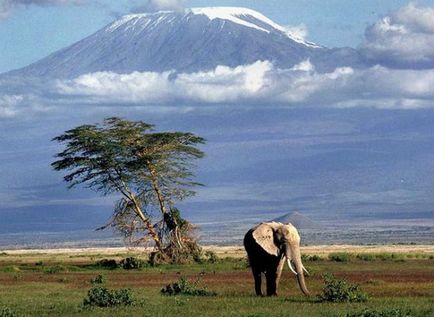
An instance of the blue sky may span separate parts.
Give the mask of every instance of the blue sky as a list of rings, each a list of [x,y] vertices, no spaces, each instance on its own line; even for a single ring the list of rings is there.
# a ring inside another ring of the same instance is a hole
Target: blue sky
[[[25,66],[40,59],[57,50],[75,42],[91,34],[112,21],[120,15],[128,13],[133,9],[142,5],[146,5],[149,1],[110,1],[106,0],[58,1],[27,1],[35,3],[50,3],[41,6],[33,4],[25,6],[18,4],[21,0],[0,0],[0,73]],[[361,43],[366,27],[376,21],[380,17],[405,5],[409,1],[401,0],[331,0],[327,1],[315,0],[244,0],[208,1],[192,0],[182,2],[187,7],[216,6],[240,6],[252,8],[261,12],[279,24],[284,25],[297,26],[303,23],[308,32],[307,38],[312,41],[330,47],[340,47],[347,46],[356,47]],[[432,0],[421,0],[413,2],[422,6],[432,4]],[[9,10],[4,9],[2,18],[2,2],[12,4]]]
[[[117,116],[154,123],[159,130],[191,131],[206,138],[205,157],[198,166],[198,181],[206,184],[195,197],[182,206],[193,219],[224,214],[241,218],[252,212],[268,221],[272,215],[297,210],[314,218],[358,221],[363,217],[379,218],[386,226],[390,219],[416,219],[429,222],[434,212],[434,110],[434,6],[432,1],[319,1],[199,1],[155,0],[152,7],[148,1],[58,0],[0,0],[0,73],[24,66],[91,34],[120,16],[144,6],[155,9],[156,4],[175,6],[243,6],[255,9],[283,26],[297,26],[308,31],[307,39],[329,47],[351,46],[369,62],[362,65],[343,65],[322,71],[308,60],[283,69],[266,60],[233,67],[227,66],[194,73],[143,72],[117,73],[112,70],[77,75],[78,77],[41,80],[0,76],[0,232],[45,231],[84,229],[90,230],[102,224],[110,215],[115,197],[101,197],[83,187],[68,191],[60,173],[52,170],[50,164],[60,147],[49,140],[76,125],[99,122],[105,117]],[[30,2],[39,4],[21,5]]]

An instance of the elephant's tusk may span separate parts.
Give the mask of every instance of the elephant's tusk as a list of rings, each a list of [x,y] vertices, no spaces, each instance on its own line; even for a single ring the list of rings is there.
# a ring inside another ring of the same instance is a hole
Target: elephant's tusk
[[[287,259],[287,262],[290,269],[295,275],[298,275],[296,271],[295,270],[292,265],[291,260]]]
[[[304,264],[302,267],[305,272],[309,275],[310,275],[310,274],[306,268],[305,269]]]

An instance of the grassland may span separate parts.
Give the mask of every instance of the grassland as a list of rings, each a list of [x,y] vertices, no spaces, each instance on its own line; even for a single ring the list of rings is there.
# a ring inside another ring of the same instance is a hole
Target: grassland
[[[109,252],[98,252],[94,250],[86,252],[0,252],[0,308],[7,307],[20,316],[226,316],[297,316],[344,316],[348,313],[359,312],[365,309],[386,310],[397,309],[411,311],[413,316],[434,316],[434,253],[431,247],[423,249],[410,247],[398,252],[388,252],[377,248],[348,250],[332,249],[326,252],[325,248],[304,250],[305,265],[311,273],[306,282],[313,296],[306,298],[301,294],[292,275],[285,270],[281,283],[279,297],[260,298],[253,295],[253,281],[245,259],[239,249],[220,249],[218,262],[186,265],[165,265],[154,267],[144,267],[138,270],[106,269],[95,264],[102,259],[114,259],[118,261],[128,256],[143,257],[142,253],[131,252],[127,250],[113,250]],[[135,306],[109,308],[83,308],[82,303],[91,285],[90,280],[98,274],[105,276],[107,288],[130,288],[136,300]],[[321,275],[327,272],[359,284],[369,296],[369,301],[362,303],[333,303],[319,302],[317,297],[324,287]],[[162,296],[159,290],[167,284],[178,280],[181,275],[192,281],[199,280],[199,284],[217,293],[217,296],[206,297],[184,296]]]

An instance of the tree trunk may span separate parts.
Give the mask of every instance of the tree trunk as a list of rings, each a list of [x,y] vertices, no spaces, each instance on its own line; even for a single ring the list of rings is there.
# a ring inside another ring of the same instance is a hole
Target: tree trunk
[[[165,201],[161,190],[159,184],[156,171],[152,164],[149,161],[147,164],[151,177],[151,180],[152,186],[157,196],[158,201],[163,218],[164,220],[164,216],[169,214],[169,213],[165,205]],[[176,219],[172,218],[174,222],[175,227],[172,231],[171,235],[172,235],[173,242],[180,250],[183,249],[183,245],[181,237],[180,237],[178,224]]]
[[[164,248],[158,236],[158,235],[149,219],[145,216],[142,210],[140,205],[133,194],[130,194],[130,198],[133,203],[135,212],[143,222],[148,230],[151,236],[155,243],[158,250],[163,253],[164,252]]]

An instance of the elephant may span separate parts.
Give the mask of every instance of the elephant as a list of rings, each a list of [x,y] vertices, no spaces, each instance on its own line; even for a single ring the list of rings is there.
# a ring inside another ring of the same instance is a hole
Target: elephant
[[[247,253],[254,279],[256,295],[262,296],[261,283],[262,281],[261,274],[265,272],[266,282],[267,296],[277,296],[277,291],[279,282],[285,262],[287,262],[290,269],[297,277],[298,284],[301,290],[306,296],[310,295],[306,285],[303,271],[309,274],[303,265],[301,260],[300,247],[300,237],[296,228],[290,223],[286,224],[275,222],[270,222],[266,223],[262,223],[250,229],[246,234],[244,238],[244,246]]]

